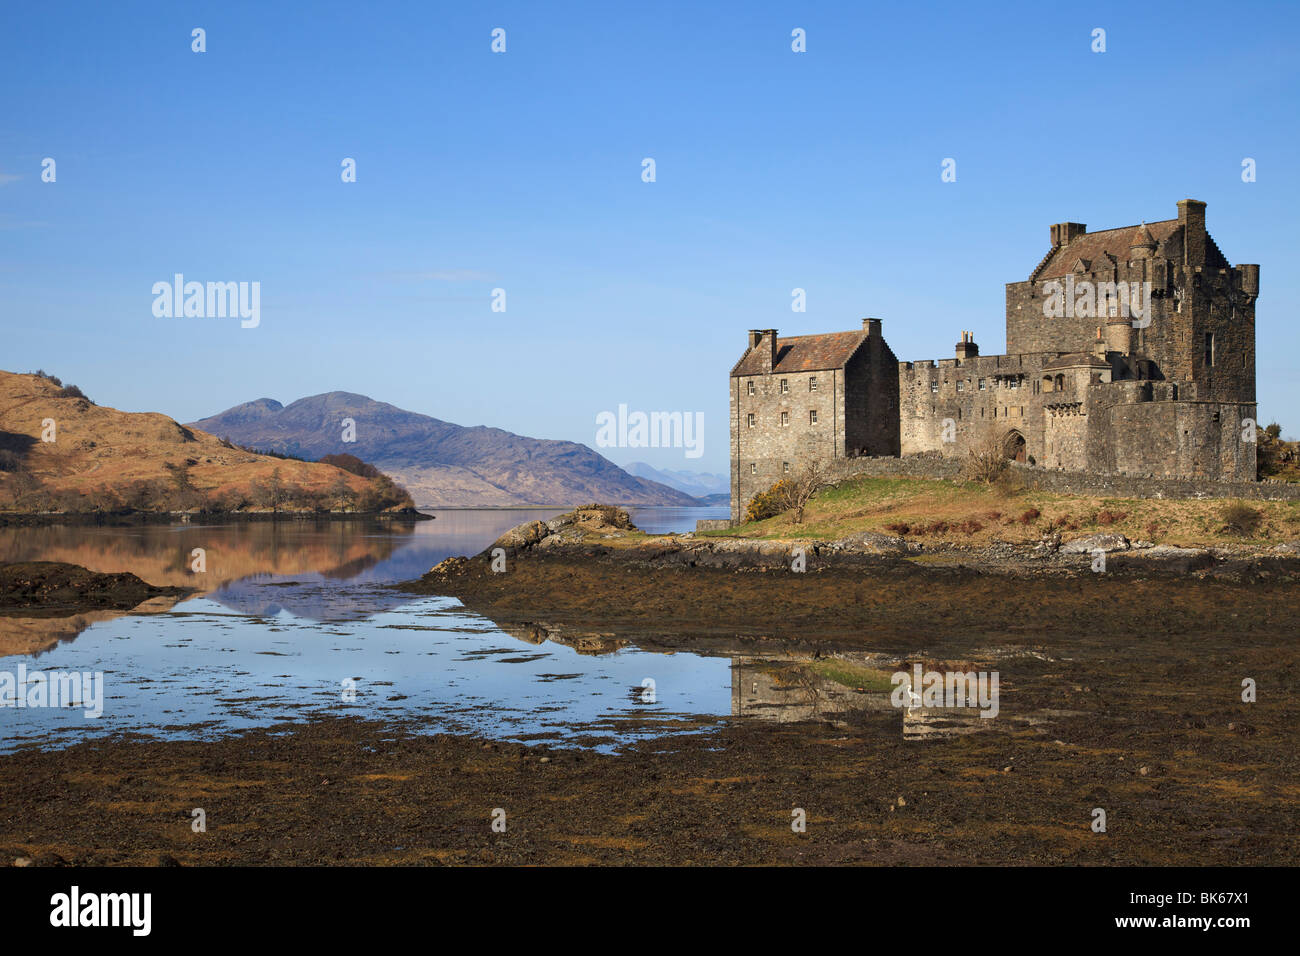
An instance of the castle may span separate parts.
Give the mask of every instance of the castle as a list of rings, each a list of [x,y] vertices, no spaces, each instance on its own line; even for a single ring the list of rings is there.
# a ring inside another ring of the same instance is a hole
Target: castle
[[[1206,230],[1204,201],[1179,201],[1177,218],[1090,233],[1084,224],[1068,222],[1050,226],[1051,248],[1025,280],[1006,284],[1006,354],[981,356],[972,335],[963,331],[954,358],[901,363],[883,338],[880,319],[864,318],[861,330],[781,338],[775,329],[752,330],[730,377],[731,518],[738,521],[752,497],[812,461],[925,454],[964,458],[970,450],[995,443],[1006,457],[1037,467],[1100,474],[1255,481],[1255,303],[1259,286],[1259,265],[1230,265]]]

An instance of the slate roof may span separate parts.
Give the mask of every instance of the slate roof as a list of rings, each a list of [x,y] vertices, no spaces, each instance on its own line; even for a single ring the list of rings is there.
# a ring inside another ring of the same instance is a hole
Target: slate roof
[[[869,336],[864,330],[778,338],[776,359],[773,372],[801,372],[841,368]],[[748,351],[732,370],[732,377],[764,374],[764,352],[769,346],[761,341],[757,347]]]
[[[1104,368],[1111,368],[1110,363],[1088,353],[1071,353],[1059,357],[1042,365],[1042,371],[1081,367]]]
[[[1079,235],[1068,244],[1054,250],[1045,264],[1035,275],[1036,279],[1061,278],[1074,271],[1075,263],[1081,259],[1091,267],[1106,264],[1107,257],[1127,262],[1131,255],[1131,247],[1148,237],[1158,242],[1165,241],[1182,226],[1178,218],[1152,223],[1141,224]]]

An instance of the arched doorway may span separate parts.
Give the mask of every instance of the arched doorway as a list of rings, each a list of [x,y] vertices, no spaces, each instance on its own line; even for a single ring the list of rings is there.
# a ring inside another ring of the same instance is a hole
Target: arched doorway
[[[1003,439],[1003,455],[1008,459],[1024,463],[1027,459],[1026,442],[1022,434],[1016,430],[1010,430]]]

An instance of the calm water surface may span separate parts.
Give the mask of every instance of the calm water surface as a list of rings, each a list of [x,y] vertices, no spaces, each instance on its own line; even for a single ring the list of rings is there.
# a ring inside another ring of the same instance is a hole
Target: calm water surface
[[[199,596],[151,601],[131,613],[94,612],[63,618],[0,617],[0,672],[103,672],[103,715],[89,719],[79,707],[0,707],[0,752],[27,744],[57,747],[88,737],[135,731],[163,737],[195,737],[320,716],[427,719],[430,730],[472,731],[509,739],[568,738],[598,733],[602,750],[645,731],[615,726],[622,718],[663,718],[665,733],[683,715],[726,715],[733,710],[731,666],[727,658],[647,653],[628,646],[605,653],[581,653],[563,644],[513,637],[448,597],[419,597],[392,591],[385,585],[418,577],[445,557],[479,552],[504,531],[525,520],[553,517],[559,510],[432,511],[437,520],[403,525],[377,522],[290,522],[168,527],[0,529],[0,561],[58,560],[102,571],[131,571],[152,584],[198,588]],[[727,517],[727,508],[634,509],[637,526],[652,532],[691,530],[699,518]],[[191,572],[194,549],[203,548],[206,572]],[[654,681],[653,701],[641,688],[646,677]]]

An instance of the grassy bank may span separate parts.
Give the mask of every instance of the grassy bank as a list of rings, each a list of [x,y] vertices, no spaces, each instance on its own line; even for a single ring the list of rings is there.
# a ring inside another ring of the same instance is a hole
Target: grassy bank
[[[985,546],[994,542],[1033,543],[1055,530],[1067,539],[1106,531],[1161,544],[1206,547],[1231,545],[1267,547],[1300,537],[1300,501],[1169,500],[1095,497],[1001,488],[980,483],[910,478],[859,477],[822,490],[808,505],[802,524],[796,524],[788,513],[728,530],[700,532],[699,537],[739,536],[762,539],[811,538],[834,540],[864,531],[903,536],[910,540]]]

